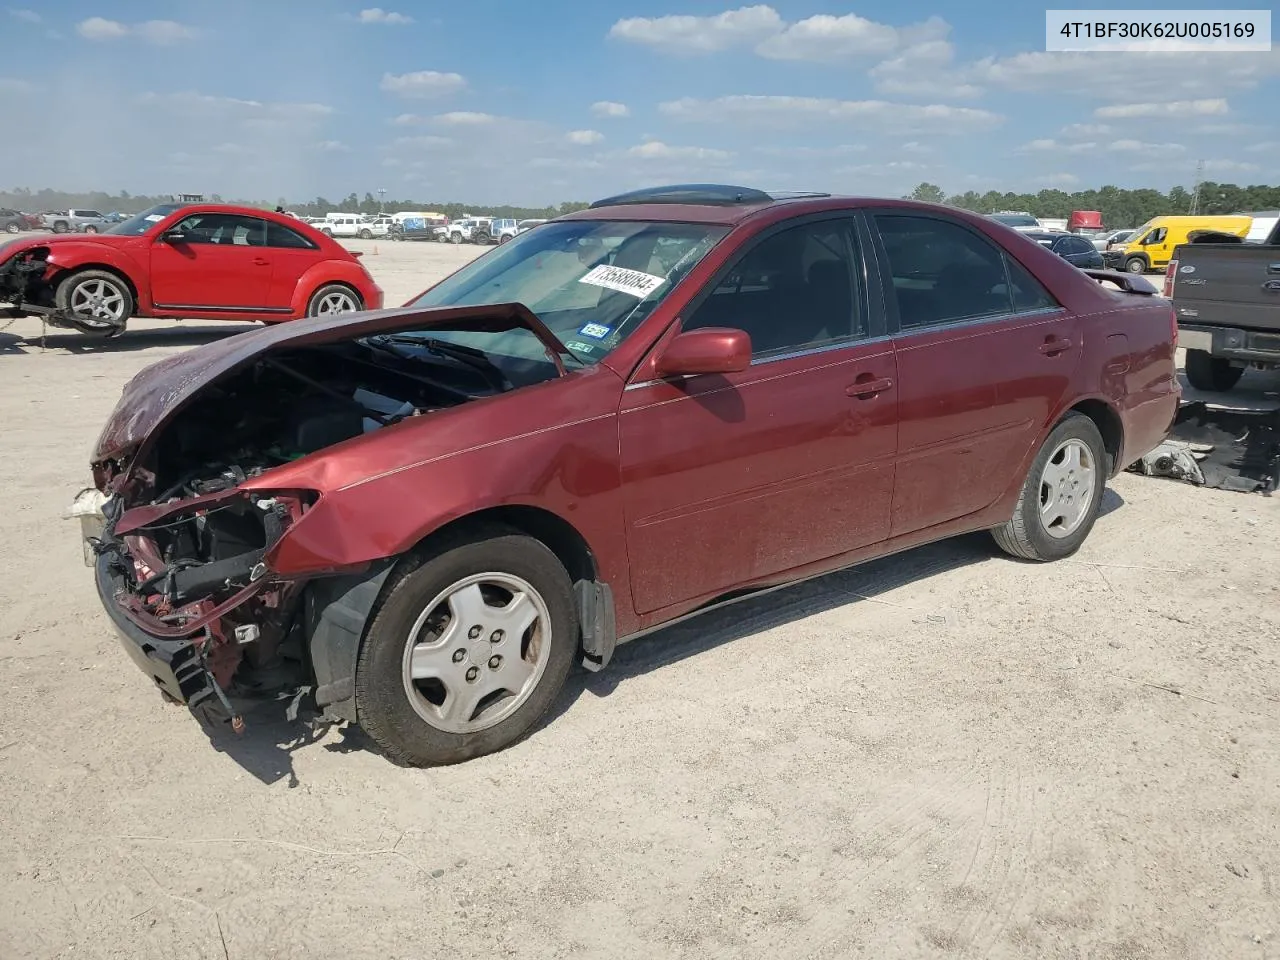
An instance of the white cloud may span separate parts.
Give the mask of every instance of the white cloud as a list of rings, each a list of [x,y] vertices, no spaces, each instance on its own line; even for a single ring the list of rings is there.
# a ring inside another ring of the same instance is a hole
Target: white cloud
[[[592,114],[597,117],[608,118],[624,118],[630,115],[630,110],[625,104],[611,101],[599,101],[592,104],[590,109]]]
[[[108,41],[121,39],[130,36],[135,36],[151,44],[164,46],[191,39],[196,36],[196,31],[191,28],[172,20],[150,20],[130,26],[120,22],[99,17],[93,17],[78,23],[76,29],[81,36],[92,41]]]
[[[413,18],[400,13],[387,11],[376,7],[361,10],[358,16],[359,22],[365,24],[406,25],[413,22]]]
[[[129,31],[125,25],[119,22],[98,17],[93,17],[80,22],[77,26],[77,32],[86,39],[97,41],[117,39],[127,36]]]
[[[177,22],[169,20],[152,20],[141,23],[132,29],[134,33],[149,42],[158,45],[169,45],[194,38],[196,34],[194,30]]]
[[[1280,152],[1280,142],[1271,141],[1258,143],[1243,148],[1245,152],[1255,153],[1256,152],[1265,152],[1269,153],[1274,152]]]
[[[981,95],[983,89],[953,68],[954,48],[950,42],[938,36],[909,46],[898,55],[876,65],[869,71],[878,92],[898,96],[950,99],[972,99]]]
[[[350,148],[343,142],[336,140],[322,140],[316,144],[316,149],[321,152],[326,153],[343,153],[350,152]]]
[[[867,151],[867,146],[859,144],[843,144],[829,147],[797,146],[780,146],[768,145],[753,147],[754,152],[768,156],[795,159],[817,159],[836,158]]]
[[[1118,104],[1101,107],[1094,111],[1095,116],[1108,119],[1162,117],[1179,118],[1194,116],[1220,116],[1230,112],[1227,99],[1221,98],[1184,101],[1170,101]]]
[[[447,137],[432,135],[422,135],[396,138],[392,143],[396,146],[406,146],[418,149],[430,149],[451,146],[455,142]]]
[[[933,147],[914,141],[909,141],[900,145],[898,149],[904,153],[917,154],[925,154],[934,152]]]
[[[657,48],[665,52],[708,53],[757,42],[780,32],[783,27],[783,20],[771,6],[757,5],[728,11],[712,16],[671,15],[654,18],[637,17],[622,19],[613,24],[609,32],[610,37]]]
[[[11,16],[17,19],[27,23],[37,24],[42,22],[41,16],[35,11],[28,9],[11,9],[7,10]]]
[[[500,118],[487,113],[463,111],[455,111],[438,115],[432,119],[436,122],[449,125],[460,126],[488,125],[496,122]]]
[[[1260,167],[1256,164],[1229,159],[1205,160],[1205,173],[1250,173],[1259,171]]]
[[[671,146],[657,140],[652,140],[629,148],[626,152],[628,156],[648,160],[684,160],[707,161],[724,161],[731,158],[732,154],[722,150],[688,146]]]
[[[938,104],[920,105],[871,100],[854,101],[825,98],[781,96],[735,95],[708,100],[689,98],[659,104],[660,112],[672,119],[704,123],[717,122],[779,127],[825,125],[841,123],[871,124],[878,128],[899,132],[914,131],[942,134],[964,133],[995,128],[1004,118],[987,110]]]
[[[0,77],[0,94],[5,93],[24,93],[35,89],[33,84],[26,80],[12,78]]]
[[[602,141],[604,138],[603,134],[593,130],[575,130],[570,132],[566,135],[566,139],[571,143],[579,145],[591,145]]]
[[[1168,143],[1151,143],[1133,139],[1120,139],[1108,144],[1107,149],[1114,152],[1143,153],[1156,153],[1183,152],[1186,148],[1180,144]]]
[[[818,61],[837,61],[860,56],[888,55],[897,51],[901,45],[899,29],[852,14],[840,16],[822,14],[809,17],[787,26],[780,32],[762,41],[756,49],[759,54],[770,59]]]
[[[389,123],[399,126],[412,126],[422,124],[426,122],[426,118],[415,114],[407,113],[402,113],[391,119]]]
[[[891,176],[904,172],[919,172],[936,169],[933,165],[921,163],[917,161],[901,160],[878,163],[839,167],[832,172],[837,174],[846,175],[851,174],[864,177],[882,177]]]
[[[1082,141],[1066,143],[1050,138],[1033,139],[1017,148],[1014,152],[1021,153],[1054,152],[1087,153],[1098,149],[1098,143],[1094,141]]]
[[[1105,124],[1072,123],[1066,126],[1060,131],[1060,136],[1070,139],[1083,138],[1093,138],[1103,136],[1111,132],[1112,128]]]
[[[379,86],[385,92],[409,98],[425,98],[438,97],[457,92],[466,86],[466,80],[458,73],[427,70],[400,74],[384,73]]]

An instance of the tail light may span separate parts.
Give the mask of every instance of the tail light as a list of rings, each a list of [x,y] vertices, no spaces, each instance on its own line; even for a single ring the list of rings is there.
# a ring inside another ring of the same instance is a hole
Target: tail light
[[[1167,298],[1172,298],[1179,260],[1171,260],[1166,269],[1162,295]]]

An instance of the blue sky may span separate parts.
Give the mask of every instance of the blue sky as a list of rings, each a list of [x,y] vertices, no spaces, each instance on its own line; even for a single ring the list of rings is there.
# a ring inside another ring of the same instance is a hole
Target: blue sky
[[[20,54],[0,64],[0,185],[155,193],[193,191],[262,199],[342,196],[385,188],[389,197],[537,205],[598,196],[646,184],[707,180],[763,187],[899,195],[925,179],[949,191],[1191,185],[1197,160],[1204,160],[1209,180],[1280,184],[1280,48],[1269,53],[1045,53],[1044,5],[973,0],[966,4],[785,2],[766,4],[557,0],[386,0],[383,7],[314,0],[203,3],[87,0],[34,4],[0,7],[0,32]]]

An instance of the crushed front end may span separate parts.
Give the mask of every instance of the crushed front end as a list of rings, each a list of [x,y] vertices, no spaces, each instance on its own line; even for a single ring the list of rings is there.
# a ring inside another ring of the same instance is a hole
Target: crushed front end
[[[170,507],[142,507],[125,511],[119,497],[102,500],[99,518],[84,510],[79,517],[85,526],[101,524],[101,532],[86,539],[100,598],[128,654],[169,700],[187,705],[194,713],[209,720],[230,721],[237,730],[242,726],[240,702],[292,695],[306,683],[305,654],[297,616],[302,584],[270,576],[263,558],[314,501],[307,492],[269,496],[237,490],[235,474],[194,481]]]
[[[22,244],[16,252],[9,252],[13,248],[0,244],[0,315],[19,317],[34,313],[51,314],[54,308],[54,290],[48,279],[50,268],[47,260],[49,247],[41,245],[32,246]]]

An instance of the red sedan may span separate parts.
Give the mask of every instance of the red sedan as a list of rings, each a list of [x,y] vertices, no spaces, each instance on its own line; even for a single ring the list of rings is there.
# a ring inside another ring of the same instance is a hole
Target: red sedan
[[[529,230],[474,261],[402,308],[257,331],[171,357],[132,380],[100,437],[93,463],[96,485],[79,500],[101,600],[130,655],[168,698],[239,727],[244,702],[308,687],[331,716],[360,723],[390,755],[411,764],[451,763],[503,748],[524,735],[553,702],[574,662],[605,668],[616,644],[711,605],[957,534],[989,529],[1000,548],[1019,558],[1046,562],[1074,554],[1092,529],[1107,480],[1161,442],[1178,408],[1173,311],[1142,278],[1082,271],[1005,226],[959,210],[904,201],[826,197],[778,198],[743,188],[687,187],[628,194]]]
[[[164,204],[156,206],[99,234],[43,235],[0,243],[0,303],[8,301],[12,315],[43,314],[51,324],[96,334],[119,335],[131,316],[251,320],[271,322],[382,307],[382,291],[353,253],[308,225],[290,217],[258,209],[225,205]]]

